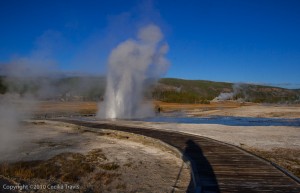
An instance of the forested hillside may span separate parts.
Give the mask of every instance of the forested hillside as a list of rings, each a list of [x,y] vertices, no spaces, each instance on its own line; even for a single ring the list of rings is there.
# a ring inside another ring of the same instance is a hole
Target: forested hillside
[[[202,80],[187,80],[171,78],[164,78],[146,88],[145,93],[148,93],[147,96],[154,99],[166,102],[187,103],[208,103],[213,100],[238,100],[242,102],[271,103],[300,103],[300,89],[287,89],[276,87],[248,84],[236,84],[224,82],[217,82]],[[105,77],[72,77],[50,78],[41,77],[38,79],[16,79],[18,78],[8,79],[4,77],[0,77],[0,95],[8,92],[17,93],[21,95],[28,93],[45,100],[60,100],[64,101],[73,100],[89,100],[98,101],[103,99],[105,88]]]

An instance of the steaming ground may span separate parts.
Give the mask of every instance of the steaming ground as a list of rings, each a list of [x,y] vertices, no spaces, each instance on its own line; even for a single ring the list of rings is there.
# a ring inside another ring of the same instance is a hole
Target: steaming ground
[[[184,165],[178,181],[176,179],[182,165],[182,160],[178,157],[169,149],[162,146],[153,145],[153,142],[129,134],[110,132],[103,133],[80,130],[76,127],[60,123],[40,121],[26,124],[18,130],[23,133],[25,140],[21,147],[11,152],[1,155],[0,174],[0,183],[7,181],[12,184],[21,182],[27,184],[62,184],[79,185],[80,190],[76,192],[84,192],[86,191],[95,192],[170,192],[173,190],[176,192],[185,192],[190,181],[190,174],[188,166]],[[37,192],[53,192],[53,190],[41,190]],[[65,192],[60,189],[58,192]],[[71,190],[64,190],[69,193]]]

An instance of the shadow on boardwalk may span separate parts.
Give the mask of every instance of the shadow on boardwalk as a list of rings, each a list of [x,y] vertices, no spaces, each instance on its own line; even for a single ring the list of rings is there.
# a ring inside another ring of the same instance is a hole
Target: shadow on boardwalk
[[[185,158],[183,159],[189,159],[191,162],[191,166],[193,171],[192,176],[193,174],[193,178],[191,181],[187,192],[203,192],[218,193],[220,192],[219,185],[212,167],[209,162],[203,154],[201,147],[196,143],[192,140],[188,140],[186,143],[186,147],[183,154]]]

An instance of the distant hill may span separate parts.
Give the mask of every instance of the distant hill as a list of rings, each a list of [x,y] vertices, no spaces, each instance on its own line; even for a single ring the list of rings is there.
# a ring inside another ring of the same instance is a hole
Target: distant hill
[[[188,80],[172,78],[163,78],[150,87],[145,92],[149,98],[151,98],[166,102],[189,103],[208,103],[213,100],[237,100],[243,102],[270,103],[300,103],[300,89],[288,89],[276,87],[248,84],[238,84],[223,82],[218,82],[202,80]],[[4,79],[4,77],[0,77],[0,94],[3,94],[9,91],[20,94],[29,93],[46,100],[60,100],[64,101],[71,100],[89,100],[98,101],[103,99],[105,88],[105,77],[88,77],[78,76],[70,77],[50,78],[41,77],[33,80],[29,78],[25,79]]]
[[[202,80],[187,80],[171,78],[164,78],[159,80],[158,85],[154,88],[153,93],[153,97],[158,100],[161,100],[167,102],[195,103],[207,103],[212,100],[238,100],[247,102],[266,103],[300,103],[300,89],[288,89],[276,87],[258,85],[248,84],[237,84],[222,82],[217,82]]]
[[[3,94],[7,92],[16,93],[23,95],[30,94],[34,96],[43,100],[59,100],[63,101],[74,100],[90,100],[99,101],[104,94],[105,88],[105,77],[87,77],[81,76],[73,77],[67,76],[69,77],[38,77],[32,78],[28,77],[24,78],[8,78],[0,77],[0,94]]]

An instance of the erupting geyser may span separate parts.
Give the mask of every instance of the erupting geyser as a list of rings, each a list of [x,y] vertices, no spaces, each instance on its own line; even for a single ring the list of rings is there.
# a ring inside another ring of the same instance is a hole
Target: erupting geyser
[[[145,79],[156,79],[164,73],[166,72],[168,66],[168,62],[165,57],[168,50],[168,45],[162,42],[163,35],[162,34],[160,28],[154,25],[149,25],[139,30],[137,40],[129,39],[118,45],[110,54],[108,62],[108,67],[106,91],[104,98],[104,103],[100,105],[100,109],[96,117],[113,119],[118,118],[137,118],[149,116],[153,113],[153,107],[147,108],[145,104],[142,104],[143,100],[143,96],[142,92],[145,84]]]

